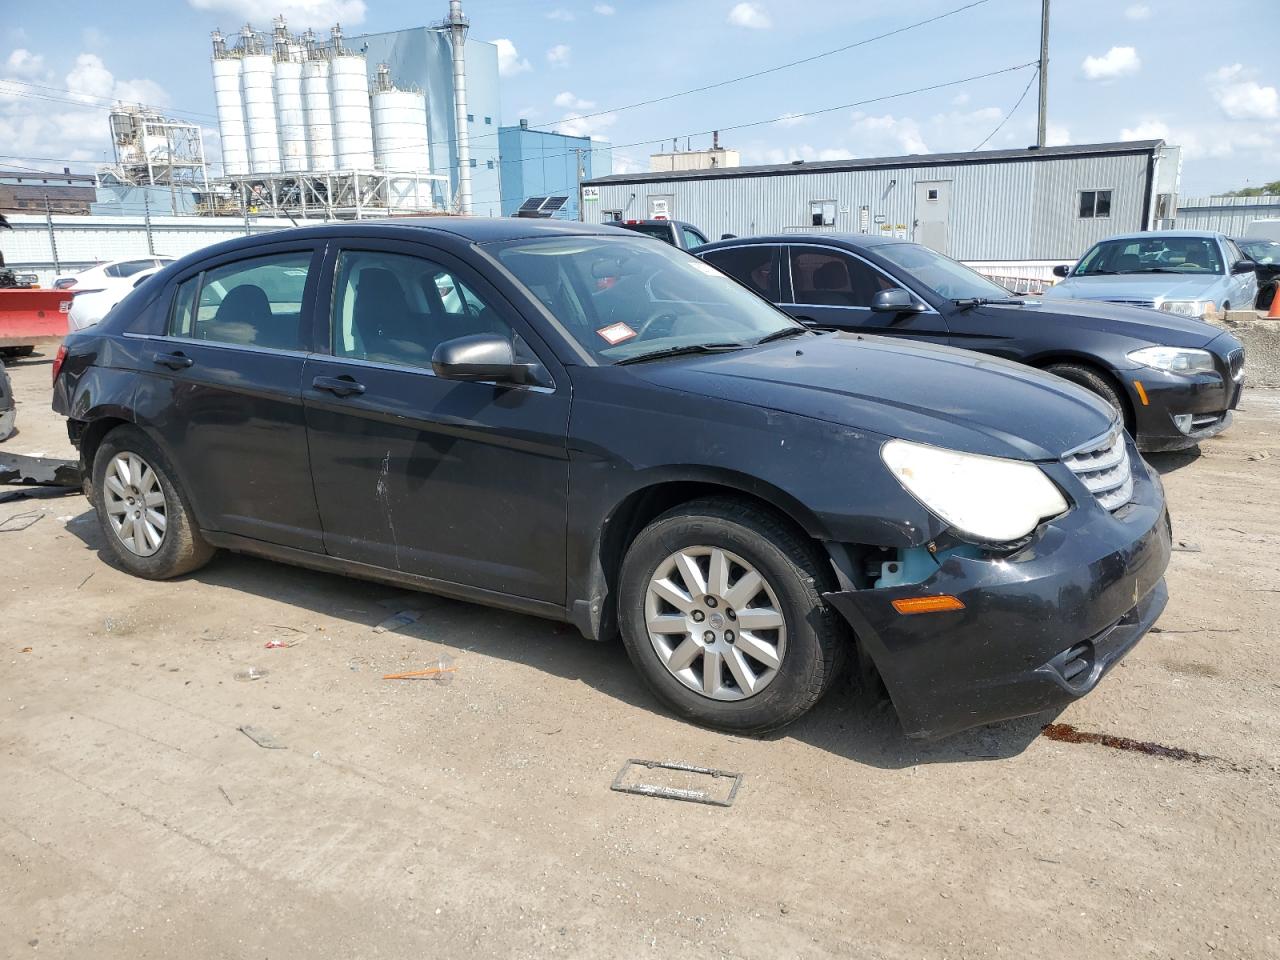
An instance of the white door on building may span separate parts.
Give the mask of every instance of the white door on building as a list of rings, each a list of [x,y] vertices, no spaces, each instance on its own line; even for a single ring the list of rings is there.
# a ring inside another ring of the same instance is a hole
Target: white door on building
[[[914,241],[945,255],[949,253],[949,216],[951,180],[921,181],[916,183],[916,192]]]

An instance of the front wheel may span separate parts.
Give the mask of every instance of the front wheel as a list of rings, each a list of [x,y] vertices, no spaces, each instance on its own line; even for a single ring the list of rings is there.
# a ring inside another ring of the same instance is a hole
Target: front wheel
[[[1088,367],[1076,364],[1056,364],[1046,368],[1046,372],[1056,375],[1074,383],[1094,393],[1109,404],[1117,413],[1128,430],[1133,434],[1134,424],[1127,407],[1118,390],[1108,378]]]
[[[619,594],[620,622],[627,653],[652,691],[679,715],[709,727],[761,734],[798,719],[819,700],[834,680],[848,645],[847,629],[820,596],[832,586],[830,568],[814,544],[779,517],[749,504],[714,497],[678,507],[659,517],[636,537],[623,562]]]
[[[147,579],[165,579],[188,573],[205,565],[216,551],[199,535],[187,502],[176,481],[176,473],[163,452],[138,427],[120,426],[108,434],[99,446],[94,459],[92,493],[99,522],[111,552],[128,572]]]

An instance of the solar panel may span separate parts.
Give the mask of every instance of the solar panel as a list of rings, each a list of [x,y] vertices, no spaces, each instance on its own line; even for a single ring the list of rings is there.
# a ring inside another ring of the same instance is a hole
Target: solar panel
[[[547,198],[541,207],[541,211],[545,213],[550,213],[559,210],[568,202],[568,196],[552,196]]]
[[[522,211],[537,211],[547,199],[546,197],[531,197],[526,199],[519,209]]]

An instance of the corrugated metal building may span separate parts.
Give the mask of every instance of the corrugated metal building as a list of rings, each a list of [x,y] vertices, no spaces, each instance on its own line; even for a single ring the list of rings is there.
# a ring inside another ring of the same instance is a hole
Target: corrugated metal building
[[[820,231],[894,235],[924,243],[953,257],[973,263],[1035,266],[1073,261],[1093,243],[1110,235],[1160,226],[1175,202],[1180,160],[1178,148],[1151,141],[850,160],[690,171],[613,175],[583,183],[584,219],[591,223],[661,215],[694,223],[712,237]]]
[[[1217,196],[1180,200],[1176,221],[1177,228],[1218,231],[1234,237],[1243,236],[1253,220],[1280,219],[1280,196],[1264,196],[1245,197]]]
[[[608,174],[612,168],[611,151],[607,143],[589,138],[568,136],[548,130],[532,129],[523,118],[518,125],[499,128],[499,140],[502,202],[501,216],[512,216],[530,197],[567,196],[569,201],[555,212],[554,218],[578,220],[578,161],[582,163],[584,180]]]

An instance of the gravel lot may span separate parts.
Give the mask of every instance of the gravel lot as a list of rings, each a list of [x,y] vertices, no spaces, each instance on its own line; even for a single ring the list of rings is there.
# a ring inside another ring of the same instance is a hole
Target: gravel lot
[[[731,737],[675,722],[648,696],[617,645],[587,642],[566,626],[226,554],[191,579],[157,584],[133,579],[104,563],[97,523],[80,495],[0,503],[0,519],[36,512],[40,521],[0,536],[0,757],[0,956],[116,957],[607,957],[1280,957],[1280,558],[1280,391],[1250,390],[1233,429],[1195,453],[1160,456],[1178,539],[1201,549],[1175,552],[1169,576],[1171,602],[1159,625],[1091,696],[1060,713],[980,729],[928,745],[903,739],[888,704],[845,683],[798,725],[763,741]],[[744,773],[735,805],[725,809],[610,792],[612,777],[629,757],[677,760]],[[67,452],[63,425],[48,409],[49,357],[12,364],[20,431],[4,450]],[[1041,736],[1045,723],[1193,750],[1209,759],[1180,760]],[[383,673],[425,668],[446,652],[457,661],[452,685],[382,680]],[[407,606],[424,611],[416,624],[379,635],[372,627]],[[237,729],[262,727],[286,748],[265,750]],[[237,683],[233,674],[252,665],[269,671],[265,679]]]

